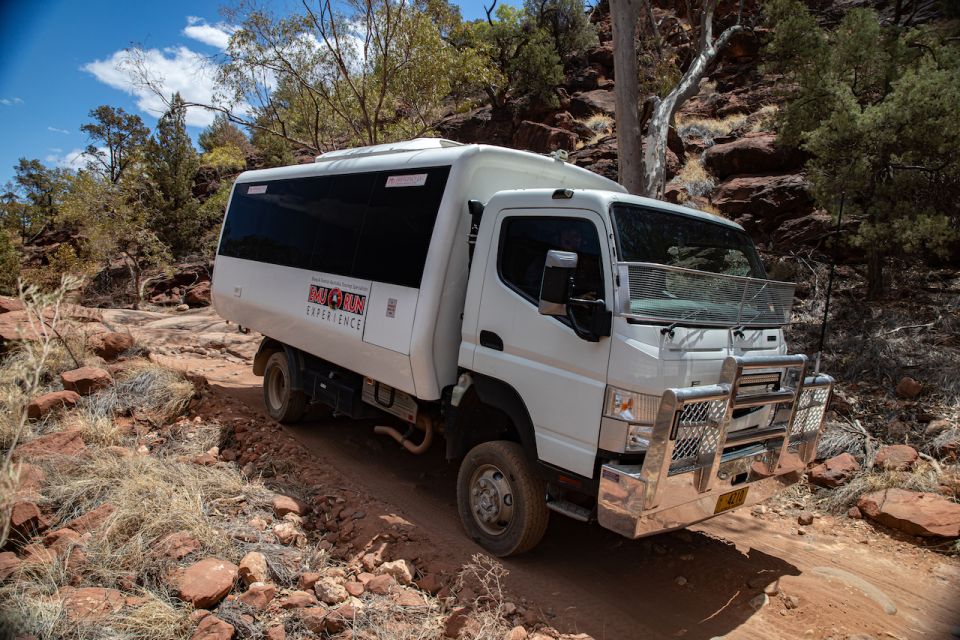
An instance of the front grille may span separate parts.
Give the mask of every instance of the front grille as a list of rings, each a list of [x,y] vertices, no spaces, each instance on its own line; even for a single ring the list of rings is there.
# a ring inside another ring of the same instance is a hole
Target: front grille
[[[727,407],[726,399],[690,403],[685,406],[679,414],[674,429],[674,438],[675,442],[671,459],[670,474],[674,475],[701,466],[700,459],[712,456],[720,445],[720,429]]]

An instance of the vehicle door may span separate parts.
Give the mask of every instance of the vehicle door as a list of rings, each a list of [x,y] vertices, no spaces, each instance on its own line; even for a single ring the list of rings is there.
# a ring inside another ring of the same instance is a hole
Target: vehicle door
[[[547,250],[556,249],[578,253],[578,260],[573,295],[585,299],[606,301],[606,309],[612,309],[611,267],[608,238],[603,219],[596,212],[574,209],[508,209],[498,212],[485,273],[478,318],[479,346],[475,352],[474,369],[505,382],[516,390],[524,402],[535,427],[539,460],[587,477],[592,477],[603,405],[610,348],[609,336],[593,342],[578,336],[568,318],[540,314],[537,307]]]

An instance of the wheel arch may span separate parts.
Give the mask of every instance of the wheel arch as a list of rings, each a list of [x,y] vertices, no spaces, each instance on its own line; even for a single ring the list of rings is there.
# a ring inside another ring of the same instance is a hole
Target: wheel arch
[[[284,352],[290,365],[289,370],[291,378],[291,390],[303,390],[303,379],[304,363],[300,350],[269,337],[264,337],[259,346],[253,362],[253,374],[260,376],[264,375],[267,363],[273,353]]]
[[[539,461],[533,422],[520,394],[509,384],[501,380],[479,374],[471,373],[472,383],[458,407],[453,407],[449,402],[445,402],[448,418],[445,425],[445,435],[447,446],[446,455],[448,459],[462,458],[473,447],[484,442],[499,439],[513,439],[521,445],[527,458],[532,462]],[[509,425],[504,427],[484,425],[478,428],[473,419],[478,411],[491,408],[503,415]]]

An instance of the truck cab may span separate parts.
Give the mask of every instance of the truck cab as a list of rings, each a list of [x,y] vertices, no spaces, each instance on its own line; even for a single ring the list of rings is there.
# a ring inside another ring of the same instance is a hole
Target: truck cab
[[[545,478],[546,507],[582,519],[595,518],[603,525],[631,538],[683,527],[735,507],[754,503],[796,480],[812,456],[832,381],[825,376],[807,376],[804,356],[787,356],[782,328],[789,320],[794,285],[769,281],[751,240],[738,225],[719,217],[649,199],[605,191],[560,189],[511,191],[497,194],[484,207],[467,288],[459,361],[463,373],[455,394],[460,400],[479,381],[478,396],[515,396],[526,413],[533,434],[518,438]],[[477,462],[468,458],[461,473],[465,525],[487,546],[497,548],[496,536],[508,536],[512,519],[519,517],[508,472],[489,460]],[[470,471],[475,464],[488,469],[487,476]]]

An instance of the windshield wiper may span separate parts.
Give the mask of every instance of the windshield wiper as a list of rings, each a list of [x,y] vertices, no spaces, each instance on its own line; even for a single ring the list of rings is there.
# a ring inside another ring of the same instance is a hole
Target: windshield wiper
[[[661,329],[659,333],[663,336],[669,335],[669,339],[673,339],[675,336],[675,328],[678,326],[695,317],[704,311],[704,308],[700,308],[695,310],[686,316]]]

